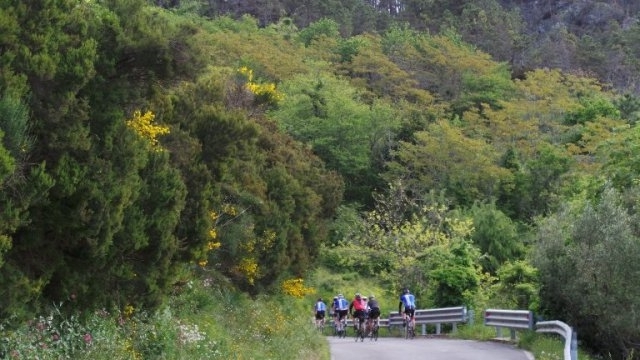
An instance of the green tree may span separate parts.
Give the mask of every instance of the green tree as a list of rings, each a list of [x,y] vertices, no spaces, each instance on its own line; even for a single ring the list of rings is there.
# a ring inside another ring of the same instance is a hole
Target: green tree
[[[566,176],[570,169],[573,159],[566,154],[554,147],[546,145],[539,149],[538,157],[529,161],[525,164],[520,172],[515,173],[514,182],[514,187],[510,201],[509,208],[514,214],[518,214],[518,218],[525,221],[530,221],[536,216],[541,215],[553,210],[558,206],[561,199],[560,194],[561,189]]]
[[[339,36],[338,25],[335,21],[327,18],[324,18],[313,23],[299,32],[298,35],[299,41],[301,41],[305,46],[309,46],[314,40],[318,40],[322,37],[332,38],[336,38]]]
[[[471,209],[471,215],[473,219],[474,231],[472,235],[473,243],[478,247],[482,254],[481,263],[484,271],[488,272],[494,275],[503,263],[520,259],[525,254],[525,245],[521,239],[515,223],[506,215],[498,209],[494,203],[487,204],[474,204]]]
[[[456,204],[469,205],[479,199],[489,199],[494,196],[502,182],[509,181],[510,174],[504,169],[498,166],[494,149],[483,140],[470,138],[464,135],[461,128],[450,124],[444,120],[428,126],[427,131],[415,133],[416,143],[401,142],[398,147],[393,153],[393,161],[388,164],[388,171],[384,174],[385,178],[403,179],[409,191],[417,196],[421,194],[427,194],[430,190],[445,191],[448,196],[455,200]]]
[[[470,241],[463,239],[454,239],[447,248],[435,247],[424,256],[420,257],[419,261],[423,262],[426,268],[430,292],[428,295],[432,300],[434,307],[473,306],[473,296],[479,287],[481,270],[476,261],[479,254],[478,250]]]
[[[2,140],[4,137],[4,133],[0,130],[0,190],[5,190],[7,179],[12,175],[15,170],[15,160],[10,155],[8,151],[2,145]],[[13,230],[6,225],[10,222],[5,218],[10,214],[5,214],[8,210],[4,210],[1,215],[0,220],[0,267],[1,269],[4,262],[3,257],[5,252],[11,248],[11,239],[8,232]],[[5,209],[7,204],[3,204],[2,208]]]
[[[456,22],[456,27],[461,34],[464,40],[476,46],[480,49],[490,54],[499,61],[510,61],[520,56],[525,40],[525,23],[519,11],[515,10],[509,10],[501,6],[500,2],[493,0],[483,0],[467,2]]]
[[[602,143],[597,151],[602,156],[605,163],[604,170],[614,186],[618,189],[622,189],[629,188],[637,184],[638,179],[640,175],[640,164],[636,155],[638,150],[637,144],[640,140],[640,128],[638,124],[617,133],[615,136]]]
[[[176,88],[170,119],[183,131],[173,135],[171,148],[178,150],[185,144],[189,147],[195,161],[184,159],[176,163],[187,177],[188,188],[200,191],[187,195],[187,206],[179,225],[178,236],[189,244],[197,260],[207,260],[207,266],[230,277],[234,283],[243,289],[255,293],[267,289],[288,274],[303,275],[317,257],[321,240],[327,238],[328,220],[332,218],[336,208],[342,200],[343,184],[335,172],[327,171],[323,163],[310,150],[280,131],[276,125],[250,104],[229,100],[228,94],[236,88],[234,68],[212,68],[200,75],[196,81]],[[211,229],[215,229],[220,247],[212,251],[207,251]]]
[[[528,261],[523,260],[507,261],[498,269],[497,274],[499,281],[496,292],[506,308],[526,309],[537,312],[540,304],[539,297],[540,286],[539,283],[539,275],[538,270],[531,265]]]
[[[389,146],[388,137],[393,138],[393,132],[399,122],[391,106],[382,101],[369,105],[360,101],[358,90],[344,81],[328,75],[321,75],[316,78],[305,76],[298,76],[282,84],[281,88],[285,96],[278,109],[268,114],[276,120],[283,130],[299,141],[309,144],[317,155],[325,162],[328,169],[336,171],[344,177],[346,183],[345,196],[346,201],[368,205],[372,204],[371,195],[372,190],[380,185],[380,179],[373,166],[374,162],[373,151],[377,150],[376,155],[385,154]]]
[[[607,185],[594,204],[580,203],[541,221],[537,235],[533,263],[540,270],[541,306],[549,315],[572,324],[581,335],[585,343],[595,351],[622,358],[629,356],[632,352],[632,344],[640,339],[638,318],[630,315],[636,313],[640,307],[638,289],[628,285],[640,281],[640,266],[637,261],[640,251],[640,240],[633,230],[633,223],[637,221],[622,207],[619,193]]]

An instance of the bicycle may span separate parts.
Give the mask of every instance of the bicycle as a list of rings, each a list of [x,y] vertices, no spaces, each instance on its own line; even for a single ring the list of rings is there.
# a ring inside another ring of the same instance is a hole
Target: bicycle
[[[361,317],[357,317],[358,321],[356,323],[356,318],[352,319],[354,320],[354,325],[356,326],[355,339],[356,342],[360,339],[361,342],[364,341],[365,335],[365,330],[364,317],[360,316]]]
[[[413,339],[415,336],[415,327],[414,316],[409,316],[408,320],[406,321],[405,328],[405,339]]]
[[[325,322],[325,318],[316,320],[316,330],[322,334],[324,334]]]
[[[346,319],[347,318],[343,317],[336,322],[335,321],[334,332],[339,338],[343,338],[346,337],[346,327],[347,329],[346,323]]]
[[[369,321],[367,327],[368,331],[368,335],[371,341],[377,341],[378,339],[379,325],[378,319],[369,319]]]

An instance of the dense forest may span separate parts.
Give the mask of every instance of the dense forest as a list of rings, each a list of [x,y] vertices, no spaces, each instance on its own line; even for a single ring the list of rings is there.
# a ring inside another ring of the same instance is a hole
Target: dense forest
[[[431,306],[500,306],[531,309],[542,317],[562,320],[574,326],[586,348],[614,358],[638,358],[640,331],[640,239],[640,129],[637,124],[640,114],[640,5],[634,1],[521,1],[367,0],[245,1],[46,0],[33,2],[0,0],[0,318],[18,322],[59,301],[71,301],[86,309],[160,306],[170,292],[200,270],[250,295],[269,294],[291,279],[302,278],[314,266],[378,276],[392,292],[409,285],[423,304]]]

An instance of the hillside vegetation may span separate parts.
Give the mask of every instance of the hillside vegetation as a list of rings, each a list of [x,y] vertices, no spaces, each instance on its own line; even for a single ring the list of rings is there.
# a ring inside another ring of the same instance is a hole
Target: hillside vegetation
[[[486,37],[460,25],[481,24],[488,30],[498,27],[482,15],[515,14],[515,8],[486,2],[406,1],[404,11],[422,3],[440,26],[424,28],[388,8],[386,13],[366,2],[352,1],[377,19],[375,27],[346,31],[347,22],[328,15],[301,23],[299,11],[267,19],[255,15],[229,16],[210,11],[199,1],[149,3],[143,0],[50,0],[33,3],[0,0],[0,317],[7,333],[56,308],[66,316],[90,317],[101,309],[116,317],[130,309],[151,314],[162,313],[190,282],[217,279],[208,289],[275,302],[274,313],[303,299],[359,289],[337,289],[307,277],[319,265],[340,276],[375,278],[378,290],[391,298],[405,285],[415,292],[421,307],[467,306],[479,312],[488,306],[530,309],[545,318],[562,320],[574,326],[589,351],[617,359],[638,357],[640,318],[640,281],[639,175],[640,103],[631,85],[638,74],[629,42],[640,30],[633,22],[615,34],[629,83],[611,81],[597,71],[532,60],[521,66],[493,51],[502,40],[482,44]],[[617,2],[629,21],[638,17],[634,5]],[[543,47],[527,41],[529,51],[547,51]],[[523,59],[533,59],[529,52],[519,52]],[[315,288],[305,293],[305,279]]]

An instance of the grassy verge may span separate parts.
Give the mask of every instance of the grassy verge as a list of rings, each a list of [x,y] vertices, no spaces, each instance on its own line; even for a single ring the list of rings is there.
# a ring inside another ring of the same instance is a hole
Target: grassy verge
[[[66,315],[62,308],[68,304],[52,309],[50,313],[28,322],[17,328],[0,327],[0,358],[19,359],[76,359],[80,360],[149,359],[262,359],[329,360],[328,344],[309,325],[309,317],[300,315],[310,313],[306,301],[285,295],[252,298],[234,291],[222,289],[211,285],[209,279],[191,281],[172,298],[170,304],[154,314],[139,312],[130,307],[121,312],[98,311],[90,314]]]

